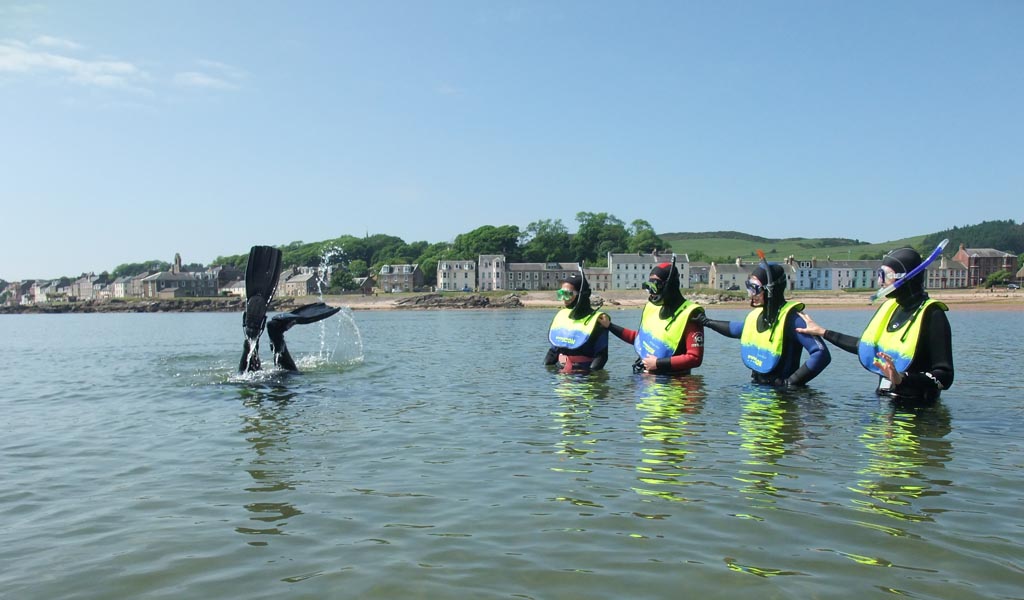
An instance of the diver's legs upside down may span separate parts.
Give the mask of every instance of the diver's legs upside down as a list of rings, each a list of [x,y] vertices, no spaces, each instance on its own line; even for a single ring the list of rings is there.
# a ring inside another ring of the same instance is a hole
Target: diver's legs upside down
[[[282,255],[280,250],[267,246],[253,246],[250,251],[246,272],[246,301],[243,323],[245,340],[238,370],[243,373],[260,369],[259,350],[259,339],[266,327],[275,359],[275,364],[284,370],[297,371],[295,363],[287,349],[283,334],[295,324],[308,324],[328,318],[340,311],[340,307],[331,307],[321,302],[301,306],[292,311],[274,316],[268,324],[266,312],[273,297],[280,277]]]
[[[243,315],[243,328],[245,340],[238,370],[244,373],[250,371],[257,370],[261,367],[258,354],[259,339],[266,324],[266,312],[276,290],[281,270],[281,250],[267,246],[252,246],[246,268],[246,303]]]

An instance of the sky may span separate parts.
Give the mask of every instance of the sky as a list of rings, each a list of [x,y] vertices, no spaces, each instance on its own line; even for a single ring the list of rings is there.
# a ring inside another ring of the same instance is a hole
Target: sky
[[[0,0],[0,279],[15,280],[108,271],[121,264],[155,260],[209,263],[218,256],[244,254],[252,244],[280,244],[383,233],[411,241],[444,242],[484,225],[518,225],[556,218],[575,232],[577,212],[606,212],[624,221],[646,220],[659,232],[735,230],[767,237],[842,237],[880,243],[993,219],[1024,218],[1024,1],[1001,1],[619,1],[448,0],[242,1]]]

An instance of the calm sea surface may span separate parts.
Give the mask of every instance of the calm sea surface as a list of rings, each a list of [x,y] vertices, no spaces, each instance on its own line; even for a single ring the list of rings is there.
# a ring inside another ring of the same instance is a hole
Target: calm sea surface
[[[289,331],[289,343],[305,371],[300,375],[266,374],[247,380],[234,376],[241,345],[240,314],[64,315],[0,315],[0,597],[13,599],[110,598],[757,598],[1024,598],[1024,380],[1020,379],[1024,318],[1020,312],[952,310],[957,382],[935,406],[912,411],[873,396],[874,378],[859,367],[855,356],[833,348],[833,364],[804,391],[778,392],[751,386],[736,341],[708,332],[705,364],[694,377],[663,380],[631,374],[632,348],[612,337],[608,372],[590,377],[559,375],[541,366],[552,311],[497,311],[361,312]],[[857,335],[871,316],[864,310],[818,310],[812,314],[827,327]],[[612,319],[635,328],[638,310],[616,310]],[[745,311],[710,308],[711,317],[739,319]]]

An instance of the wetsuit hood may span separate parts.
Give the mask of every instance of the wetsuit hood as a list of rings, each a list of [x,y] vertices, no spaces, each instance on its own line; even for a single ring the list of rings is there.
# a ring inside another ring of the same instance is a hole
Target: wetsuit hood
[[[886,296],[893,299],[902,306],[915,306],[928,297],[924,287],[926,271],[922,272],[906,281],[896,290]],[[906,274],[922,263],[922,259],[919,253],[912,248],[906,247],[893,250],[883,257],[882,265],[891,268],[896,274]]]
[[[766,294],[763,312],[765,322],[770,325],[774,322],[782,306],[786,303],[785,292],[787,285],[787,276],[784,268],[778,264],[769,264],[770,273],[765,268],[765,264],[760,264],[750,275],[757,278],[764,285]]]
[[[663,319],[670,319],[685,301],[680,289],[680,278],[679,271],[672,262],[664,262],[655,266],[650,273],[649,280],[656,281],[663,284],[658,294],[650,294],[649,301],[654,304],[662,306],[659,315]]]
[[[572,310],[569,316],[573,319],[582,319],[594,312],[590,302],[591,294],[591,289],[589,283],[581,272],[575,272],[560,280],[561,283],[569,283],[577,291],[576,302],[571,306]]]

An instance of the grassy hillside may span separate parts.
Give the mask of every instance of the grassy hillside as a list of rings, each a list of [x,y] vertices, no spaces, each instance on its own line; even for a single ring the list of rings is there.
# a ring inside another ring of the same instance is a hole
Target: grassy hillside
[[[867,243],[856,240],[824,238],[795,238],[779,239],[761,238],[737,232],[716,232],[712,233],[674,233],[660,234],[661,238],[671,244],[673,252],[694,254],[701,253],[714,259],[756,258],[756,250],[762,249],[768,258],[776,261],[792,255],[798,260],[814,258],[823,259],[830,257],[834,260],[859,259],[863,254],[878,258],[891,249],[903,246],[912,246],[920,249],[926,235],[877,243]]]

